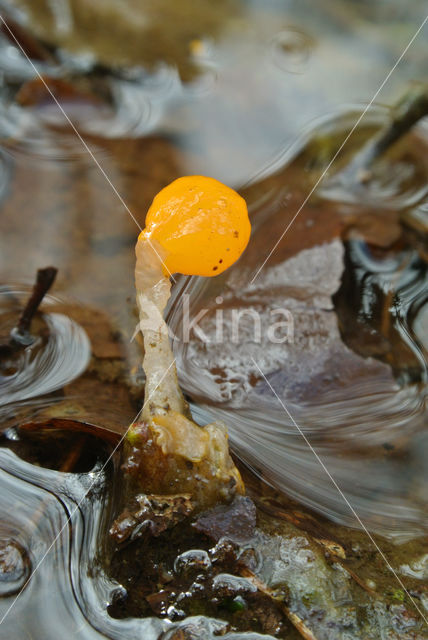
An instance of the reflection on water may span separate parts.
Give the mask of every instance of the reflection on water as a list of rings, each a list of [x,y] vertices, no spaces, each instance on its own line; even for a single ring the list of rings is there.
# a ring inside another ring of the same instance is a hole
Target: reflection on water
[[[106,637],[129,639],[143,636],[149,640],[156,640],[167,623],[156,620],[144,620],[117,621],[107,615],[104,605],[117,585],[101,574],[97,580],[88,580],[89,575],[94,576],[101,573],[94,561],[99,549],[99,535],[102,528],[105,478],[100,460],[88,474],[62,474],[25,463],[5,448],[0,453],[2,486],[5,491],[2,501],[2,513],[11,515],[3,515],[0,533],[3,544],[13,540],[28,557],[34,576],[16,602],[12,597],[2,602],[1,617],[6,616],[2,626],[3,637],[25,638],[30,637],[50,639],[58,638],[58,629],[65,629],[76,638],[94,639]],[[91,498],[84,499],[89,489]]]
[[[195,333],[190,343],[174,342],[183,386],[193,401],[194,416],[205,422],[214,415],[229,424],[232,445],[237,454],[269,483],[339,523],[355,526],[355,519],[270,389],[271,384],[363,521],[373,530],[401,541],[425,531],[426,493],[423,474],[428,442],[421,429],[426,418],[427,279],[426,127],[422,126],[379,160],[367,182],[350,185],[340,171],[359,145],[388,118],[388,109],[377,107],[367,117],[258,275],[259,269],[360,114],[359,102],[370,100],[422,20],[422,4],[397,5],[393,16],[385,4],[329,1],[317,8],[306,3],[221,2],[194,16],[191,28],[177,2],[159,3],[178,19],[162,25],[156,3],[151,8],[147,39],[135,50],[135,27],[147,18],[141,6],[123,15],[106,51],[98,32],[91,51],[55,51],[28,39],[25,46],[56,96],[135,217],[131,219],[10,38],[0,33],[2,83],[0,94],[2,153],[0,157],[1,233],[0,274],[3,282],[30,281],[36,269],[50,262],[59,268],[58,290],[105,311],[127,341],[133,333],[133,246],[154,193],[181,174],[210,174],[244,191],[256,231],[244,259],[226,275],[209,282],[180,280],[169,318],[178,337],[182,320],[179,293],[190,293],[192,313],[208,308],[199,325],[211,341],[207,344]],[[43,321],[49,336],[0,371],[1,415],[9,426],[0,455],[1,478],[0,581],[3,614],[12,603],[12,596],[38,564],[60,531],[59,538],[5,621],[6,637],[56,638],[65,627],[77,638],[171,638],[174,630],[165,620],[114,620],[105,610],[117,585],[97,566],[97,545],[106,525],[105,471],[98,475],[105,454],[100,452],[92,472],[62,473],[18,458],[12,445],[23,404],[29,412],[43,405],[48,411],[86,367],[98,334],[94,328],[90,343],[80,324],[63,313],[50,312],[48,298]],[[114,430],[126,425],[124,402],[117,394],[115,373],[106,368],[95,391],[88,377],[77,390],[77,419],[85,421],[91,403],[94,424],[104,424],[114,414]],[[257,310],[264,326],[277,306],[292,312],[295,341],[274,345],[265,334],[253,342],[251,316],[242,317],[238,344],[230,339],[227,319],[232,310]],[[426,62],[418,39],[392,76],[380,98],[387,103],[400,94],[405,82],[420,75]],[[9,285],[0,290],[0,329],[28,289]],[[106,69],[125,24],[130,28],[125,54],[138,53],[142,59],[121,59],[112,71]],[[55,14],[55,38],[79,37],[79,19]],[[195,616],[192,627],[206,638],[224,628],[223,622]],[[220,310],[225,318],[224,341],[216,343],[214,320]],[[127,366],[136,381],[137,362],[129,347]],[[97,358],[107,360],[115,350],[110,343],[106,356],[98,344]],[[165,29],[167,45],[154,37]],[[75,508],[93,482],[90,496]]]
[[[3,636],[28,638],[29,628],[35,637],[56,638],[56,629],[65,627],[73,630],[77,637],[101,637],[94,631],[90,636],[87,629],[79,633],[79,627],[85,622],[76,600],[68,598],[72,587],[68,582],[71,578],[67,567],[71,559],[70,555],[69,530],[66,519],[70,511],[75,508],[76,498],[83,493],[84,485],[72,476],[61,478],[52,471],[35,467],[18,459],[7,450],[1,450],[1,482],[5,492],[2,499],[2,514],[1,537],[3,542],[15,540],[28,556],[32,569],[36,573],[2,624]],[[9,598],[2,607],[2,618],[12,604],[15,598]],[[81,513],[77,512],[74,524],[78,534]],[[74,551],[73,566],[76,561],[77,547]],[[48,549],[58,535],[57,543]],[[81,534],[75,538],[77,544],[81,539]],[[43,559],[40,570],[36,569]]]

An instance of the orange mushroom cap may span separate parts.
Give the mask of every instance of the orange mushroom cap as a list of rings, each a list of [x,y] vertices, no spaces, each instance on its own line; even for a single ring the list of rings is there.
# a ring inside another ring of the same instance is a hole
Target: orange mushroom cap
[[[216,276],[223,272],[238,259],[248,244],[251,228],[245,201],[237,192],[213,178],[202,176],[187,176],[175,180],[156,195],[146,215],[146,227],[141,233],[139,239],[155,239],[165,252],[164,266],[171,273],[181,273],[187,275]]]

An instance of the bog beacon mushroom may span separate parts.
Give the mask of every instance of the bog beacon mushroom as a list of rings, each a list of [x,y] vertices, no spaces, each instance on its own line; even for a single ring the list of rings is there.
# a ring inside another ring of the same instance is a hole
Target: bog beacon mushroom
[[[212,178],[201,176],[189,176],[177,179],[166,187],[155,197],[146,217],[146,224],[137,241],[135,278],[137,303],[144,344],[143,368],[146,376],[144,405],[139,417],[128,429],[124,449],[127,508],[111,529],[117,540],[122,541],[141,525],[141,519],[158,505],[165,513],[165,499],[170,506],[171,513],[186,515],[189,511],[205,509],[217,503],[230,501],[234,495],[244,493],[244,487],[240,474],[229,453],[227,429],[223,423],[215,422],[202,427],[194,422],[179,386],[175,363],[163,314],[171,292],[170,276],[175,273],[215,277],[236,262],[248,244],[251,228],[245,200],[232,189]]]

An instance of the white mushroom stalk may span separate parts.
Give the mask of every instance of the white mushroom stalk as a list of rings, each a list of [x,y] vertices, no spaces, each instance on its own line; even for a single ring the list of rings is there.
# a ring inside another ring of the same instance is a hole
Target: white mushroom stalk
[[[156,443],[165,455],[179,456],[193,463],[202,463],[211,480],[228,485],[228,492],[231,488],[242,493],[244,489],[240,475],[229,454],[227,430],[224,424],[219,422],[213,423],[201,428],[191,420],[187,404],[179,387],[175,362],[169,340],[168,329],[163,316],[170,295],[171,283],[162,266],[162,248],[140,235],[136,248],[136,267],[135,274],[137,297],[141,329],[144,341],[144,351],[143,368],[146,375],[145,398],[140,421],[129,430],[129,439],[133,442],[135,433],[141,423],[149,427]]]
[[[162,264],[164,251],[156,240],[148,240],[140,237],[136,246],[136,261],[135,276],[136,298],[139,315],[139,328],[142,332],[144,343],[144,354],[143,367],[146,376],[145,391],[145,398],[142,413],[142,419],[148,421],[154,416],[163,414],[167,411],[174,411],[180,413],[187,413],[186,403],[179,387],[175,362],[169,341],[168,329],[163,317],[166,306],[170,297],[171,285],[169,277],[165,276]]]

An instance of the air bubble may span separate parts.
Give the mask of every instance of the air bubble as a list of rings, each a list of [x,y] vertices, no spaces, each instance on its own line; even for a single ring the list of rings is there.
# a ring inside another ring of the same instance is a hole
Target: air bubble
[[[314,44],[313,39],[301,30],[290,27],[285,30],[280,32],[271,40],[270,47],[271,56],[274,63],[278,68],[285,72],[299,74],[304,72],[308,61],[311,55]]]

